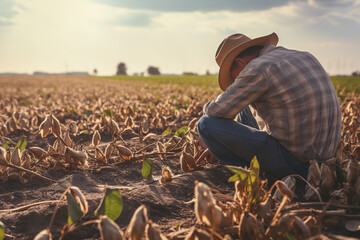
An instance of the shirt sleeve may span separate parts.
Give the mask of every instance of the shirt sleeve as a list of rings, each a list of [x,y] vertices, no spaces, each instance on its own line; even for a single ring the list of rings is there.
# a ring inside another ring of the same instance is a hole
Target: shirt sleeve
[[[241,74],[235,79],[234,83],[227,88],[226,91],[221,94],[215,99],[209,102],[203,106],[203,113],[207,115],[217,117],[228,118],[232,119],[244,108],[251,103],[258,99],[269,87],[268,83],[264,77],[260,72],[253,72],[251,73],[247,73]]]

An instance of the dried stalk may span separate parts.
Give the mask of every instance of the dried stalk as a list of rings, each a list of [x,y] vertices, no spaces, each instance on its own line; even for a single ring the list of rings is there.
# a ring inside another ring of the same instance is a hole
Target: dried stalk
[[[56,181],[47,177],[43,176],[42,175],[35,172],[18,166],[8,163],[0,162],[0,166],[1,165],[8,167],[14,168],[18,170],[22,171],[35,175],[35,176],[44,180],[50,181],[52,182],[56,182]]]

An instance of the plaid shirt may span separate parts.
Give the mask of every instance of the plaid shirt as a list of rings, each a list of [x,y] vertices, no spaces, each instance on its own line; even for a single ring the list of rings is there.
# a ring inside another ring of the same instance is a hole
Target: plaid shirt
[[[260,56],[249,63],[230,86],[214,100],[207,103],[203,108],[204,114],[212,116],[233,119],[243,109],[250,104],[252,112],[259,125],[261,131],[265,131],[276,139],[296,157],[304,162],[312,159],[325,160],[334,156],[341,137],[341,112],[336,92],[328,75],[321,65],[311,54],[268,45],[260,52]]]

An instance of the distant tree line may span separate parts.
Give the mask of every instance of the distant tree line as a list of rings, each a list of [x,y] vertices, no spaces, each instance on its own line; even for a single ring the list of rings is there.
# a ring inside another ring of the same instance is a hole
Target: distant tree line
[[[354,71],[352,74],[352,76],[360,76],[360,71]]]
[[[125,63],[121,62],[117,65],[117,68],[116,75],[127,75],[127,67]],[[150,75],[161,75],[160,71],[158,67],[150,66],[147,69],[147,73]]]

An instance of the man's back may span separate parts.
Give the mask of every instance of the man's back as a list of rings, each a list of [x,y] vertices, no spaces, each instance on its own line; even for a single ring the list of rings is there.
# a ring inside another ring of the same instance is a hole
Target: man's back
[[[259,72],[263,76],[263,80],[267,82],[268,88],[250,105],[257,111],[255,118],[259,123],[261,130],[265,130],[298,158],[305,161],[312,159],[324,160],[334,155],[341,136],[341,114],[338,99],[334,88],[326,72],[317,60],[309,53],[290,50],[280,47],[275,47],[269,46],[265,48],[260,56],[249,63],[239,77],[250,74],[254,71]]]

